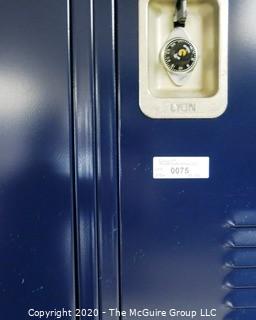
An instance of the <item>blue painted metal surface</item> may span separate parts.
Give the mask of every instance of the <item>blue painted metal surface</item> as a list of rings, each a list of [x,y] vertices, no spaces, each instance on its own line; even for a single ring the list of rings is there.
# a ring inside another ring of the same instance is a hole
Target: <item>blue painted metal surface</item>
[[[254,29],[254,14],[256,5],[252,0],[230,1],[230,44],[229,105],[225,114],[218,119],[208,120],[153,120],[146,117],[140,112],[138,101],[138,0],[122,0],[117,2],[118,31],[118,47],[120,98],[120,169],[121,177],[122,269],[121,277],[122,285],[122,304],[124,309],[131,307],[143,308],[147,307],[163,309],[176,308],[184,310],[206,308],[217,308],[217,319],[229,319],[250,320],[256,317],[256,300],[254,276],[248,277],[248,268],[255,269],[256,231],[255,225],[256,207],[256,169],[255,160],[256,136],[255,79],[256,61],[253,57],[256,46],[256,34],[249,31]],[[209,156],[211,160],[210,180],[152,180],[152,160],[153,156]],[[234,268],[238,268],[240,272],[232,273]],[[234,288],[239,285],[251,288]]]
[[[95,1],[74,0],[70,9],[66,1],[21,1],[1,1],[0,22],[0,209],[1,221],[0,244],[1,259],[0,270],[0,297],[1,315],[5,319],[25,319],[26,309],[80,308],[123,308],[176,308],[183,309],[218,308],[217,320],[254,320],[256,313],[255,275],[256,265],[256,211],[255,121],[254,88],[256,63],[254,57],[256,38],[253,32],[255,4],[248,0],[238,0],[230,3],[230,89],[228,110],[221,118],[210,120],[152,120],[142,115],[138,103],[138,0]],[[211,175],[209,180],[184,180],[159,181],[152,178],[152,156],[209,156],[211,160]]]
[[[95,148],[96,146],[95,133],[94,86],[93,29],[93,5],[92,1],[76,0],[72,2],[71,10],[72,24],[72,53],[71,57],[72,63],[73,85],[73,97],[74,145],[75,171],[74,169],[75,191],[74,189],[76,206],[75,211],[76,237],[75,241],[76,263],[76,286],[77,308],[84,309],[91,309],[98,308],[98,267],[97,228],[96,179],[96,157]]]
[[[91,1],[75,0],[72,5],[73,47],[74,100],[75,139],[74,141],[76,153],[78,171],[76,172],[77,188],[77,199],[78,265],[78,294],[81,308],[98,308],[102,310],[119,307],[119,267],[118,198],[117,143],[117,121],[115,77],[115,56],[114,13],[113,1]],[[108,318],[108,314],[101,314],[100,318],[104,319]]]
[[[62,308],[73,309],[74,303],[72,213],[72,201],[70,119],[69,61],[68,18],[68,1],[53,1],[49,0],[39,1],[26,0],[22,1],[10,0],[0,2],[0,153],[0,252],[1,256],[0,271],[0,308],[1,320],[28,319],[27,313],[28,309],[50,310],[54,308]]]
[[[119,265],[119,218],[118,214],[119,204],[118,193],[119,195],[118,176],[118,146],[117,127],[118,123],[117,112],[116,69],[116,50],[115,27],[115,1],[110,1],[94,0],[94,30],[95,82],[95,91],[96,95],[95,104],[95,126],[96,132],[97,180],[97,204],[99,256],[98,255],[99,270],[99,291],[100,309],[103,311],[109,308],[121,308],[120,302]],[[114,319],[107,313],[101,315],[101,319]]]

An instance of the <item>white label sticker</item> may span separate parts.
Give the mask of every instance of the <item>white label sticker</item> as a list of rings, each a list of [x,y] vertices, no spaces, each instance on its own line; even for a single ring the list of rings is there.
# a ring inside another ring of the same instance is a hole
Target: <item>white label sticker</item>
[[[153,178],[156,179],[209,179],[209,169],[210,161],[209,157],[153,157]]]

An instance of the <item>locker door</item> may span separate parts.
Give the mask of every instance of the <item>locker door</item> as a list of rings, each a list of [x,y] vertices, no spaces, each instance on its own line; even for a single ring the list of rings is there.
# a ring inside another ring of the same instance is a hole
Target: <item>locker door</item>
[[[0,160],[0,261],[0,309],[1,319],[29,319],[28,310],[32,318],[37,310],[74,309],[75,299],[73,275],[74,271],[72,221],[72,158],[70,82],[69,47],[69,10],[68,1],[33,0],[10,0],[6,1],[0,0]]]
[[[256,5],[253,1],[245,0],[230,1],[229,44],[229,104],[223,115],[214,119],[173,119],[160,120],[148,118],[140,111],[139,100],[139,77],[138,0],[121,0],[117,2],[118,70],[119,99],[120,179],[121,253],[121,283],[122,307],[125,311],[131,308],[147,308],[165,310],[173,309],[187,311],[196,310],[198,320],[202,311],[216,309],[216,319],[235,319],[244,320],[255,319],[256,311],[255,261],[256,236],[256,184],[255,143],[256,129],[255,122],[256,114],[255,101],[256,61],[254,57],[256,36],[254,30],[254,14]],[[210,175],[208,179],[153,179],[153,157],[210,157]],[[177,314],[173,314],[174,320],[179,318]],[[160,6],[167,1],[158,1]]]

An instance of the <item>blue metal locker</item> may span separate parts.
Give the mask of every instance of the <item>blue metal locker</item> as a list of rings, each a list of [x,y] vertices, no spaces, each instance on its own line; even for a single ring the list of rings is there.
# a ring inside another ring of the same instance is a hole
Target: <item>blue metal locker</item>
[[[138,1],[94,2],[93,11],[93,31],[94,95],[96,145],[95,156],[97,164],[96,183],[98,239],[98,253],[97,258],[99,274],[98,291],[98,307],[103,311],[110,307],[126,311],[133,307],[139,310],[146,308],[164,310],[175,309],[172,318],[178,318],[176,311],[193,312],[219,319],[253,319],[255,313],[254,288],[254,229],[255,225],[254,210],[253,118],[254,106],[252,97],[254,64],[246,64],[253,51],[254,41],[253,33],[245,35],[244,23],[254,23],[249,12],[253,12],[254,4],[248,1],[230,3],[229,26],[231,31],[229,35],[229,105],[223,115],[214,119],[180,119],[164,120],[150,119],[141,112],[139,104],[139,44]],[[210,158],[210,178],[205,180],[153,180],[153,156],[192,156],[200,157],[206,155]],[[110,304],[105,302],[108,296],[103,289],[107,284],[116,295]],[[111,318],[109,312],[101,318]],[[104,255],[110,258],[105,264]],[[119,236],[115,236],[117,224]]]
[[[21,1],[9,0],[0,2],[0,140],[0,214],[1,218],[0,247],[0,318],[6,320],[29,319],[29,309],[32,316],[38,310],[48,310],[64,308],[73,309],[75,305],[75,299],[73,245],[73,212],[71,114],[69,46],[69,7],[67,1],[37,1],[27,0]]]
[[[136,308],[191,310],[198,310],[196,319],[200,319],[200,309],[217,309],[216,319],[250,320],[256,317],[255,254],[256,191],[255,140],[256,133],[255,118],[256,114],[254,94],[256,65],[254,60],[255,40],[253,13],[256,7],[254,2],[245,0],[229,1],[230,11],[229,20],[229,104],[223,115],[214,119],[198,119],[160,120],[147,118],[140,110],[138,74],[139,70],[138,49],[138,1],[134,0],[117,1],[117,35],[119,103],[119,142],[121,241],[121,293],[123,309]],[[210,160],[210,179],[174,180],[153,180],[152,175],[152,160],[154,156],[208,156]],[[178,315],[173,315],[173,319],[179,319]]]
[[[255,122],[254,88],[256,63],[254,58],[255,36],[253,31],[255,4],[248,0],[229,1],[229,15],[225,19],[229,27],[228,84],[228,107],[222,114],[213,118],[193,117],[159,118],[142,113],[140,91],[144,84],[139,75],[149,53],[141,51],[141,29],[145,26],[139,9],[142,2],[153,8],[147,21],[160,18],[161,6],[168,10],[169,0],[124,0],[20,1],[0,1],[0,67],[0,209],[2,229],[0,235],[0,314],[4,320],[26,319],[31,317],[28,311],[94,309],[93,319],[127,318],[139,319],[150,310],[153,319],[161,318],[180,319],[185,318],[227,320],[254,320],[256,313],[256,209]],[[208,157],[210,165],[209,177],[202,179],[155,179],[153,164],[154,157]],[[157,96],[160,111],[167,92],[156,86],[168,83],[166,74],[163,83],[153,74],[150,79],[150,94]],[[211,99],[219,89],[219,84],[211,81],[216,74],[209,72],[204,81],[211,86],[209,93],[202,82],[203,91],[194,93]],[[188,4],[199,5],[210,14],[221,15],[215,4],[220,0],[191,0]],[[193,102],[168,104],[169,111],[191,112],[196,108]],[[221,64],[213,55],[206,59],[201,58],[210,69]],[[65,319],[87,318],[73,313]],[[221,47],[213,36],[212,41],[221,54]],[[148,64],[148,70],[158,70],[159,66]],[[216,24],[215,32],[220,34],[222,24]],[[158,311],[167,311],[167,316],[158,316]],[[146,29],[150,37],[154,37],[154,30]],[[189,90],[184,93],[189,100]]]

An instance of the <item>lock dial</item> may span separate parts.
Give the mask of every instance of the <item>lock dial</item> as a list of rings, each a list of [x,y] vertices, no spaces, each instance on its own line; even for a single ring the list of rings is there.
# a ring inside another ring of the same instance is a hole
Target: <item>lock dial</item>
[[[168,42],[165,46],[163,52],[163,61],[168,70],[168,71],[178,73],[186,72],[191,71],[195,67],[197,60],[197,51],[194,45],[189,41],[183,38],[175,38]]]

